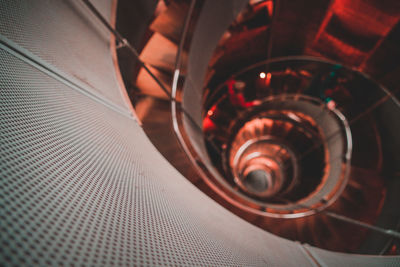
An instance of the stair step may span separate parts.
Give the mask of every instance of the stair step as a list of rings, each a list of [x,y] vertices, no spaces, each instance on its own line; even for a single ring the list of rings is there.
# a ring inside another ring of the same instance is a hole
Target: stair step
[[[358,49],[344,42],[338,38],[324,31],[314,43],[311,50],[315,50],[326,57],[342,62],[346,62],[346,64],[357,65],[361,64],[365,57],[366,53],[361,51]]]
[[[311,47],[305,49],[312,54],[321,54],[335,60],[338,60],[345,64],[349,65],[358,66],[362,64],[374,53],[376,49],[394,26],[399,20],[398,16],[390,14],[390,8],[385,10],[373,5],[371,1],[357,0],[340,0],[333,3],[329,11],[325,17],[315,38]]]
[[[159,33],[155,32],[152,36],[142,51],[140,57],[142,61],[146,63],[159,70],[161,70],[171,74],[174,72],[176,57],[178,46],[173,42]],[[185,64],[187,60],[187,53],[182,53],[181,61],[183,65],[181,67],[181,73],[185,74],[184,73],[186,68]]]
[[[181,3],[171,2],[165,11],[160,13],[155,19],[150,26],[150,29],[161,34],[169,39],[177,44],[179,42],[182,30],[184,24],[185,16],[187,13],[189,6],[185,3]]]
[[[139,71],[136,82],[136,86],[140,89],[140,94],[148,95],[167,100],[169,99],[169,96],[165,93],[154,79],[147,72],[143,67]],[[161,82],[164,85],[168,92],[171,92],[172,76],[165,73],[153,67],[148,66],[149,69]]]

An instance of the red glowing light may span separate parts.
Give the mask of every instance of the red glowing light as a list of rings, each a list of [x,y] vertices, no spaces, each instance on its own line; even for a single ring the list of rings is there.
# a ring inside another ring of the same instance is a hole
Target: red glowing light
[[[266,78],[265,80],[265,84],[268,88],[270,86],[271,82],[272,75],[269,71],[267,74],[263,73],[265,74],[264,77]]]
[[[203,124],[203,128],[204,132],[209,132],[214,131],[218,128],[217,127],[213,121],[208,117],[206,117],[205,119],[204,117]]]

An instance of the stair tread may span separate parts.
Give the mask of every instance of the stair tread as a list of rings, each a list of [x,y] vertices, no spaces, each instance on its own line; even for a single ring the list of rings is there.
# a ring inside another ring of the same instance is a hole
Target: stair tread
[[[171,74],[174,72],[177,51],[178,49],[177,45],[159,33],[155,32],[152,36],[142,51],[140,57],[142,61],[146,63],[159,70],[162,70]],[[183,64],[187,61],[187,53],[182,53],[181,61]],[[185,64],[181,67],[182,73],[185,69]]]
[[[139,71],[136,81],[136,85],[139,89],[142,94],[153,96],[163,99],[169,99],[169,96],[165,93],[154,79],[147,72],[143,67]],[[149,70],[157,77],[169,92],[171,92],[172,77],[151,66],[148,66]]]
[[[185,17],[189,6],[185,3],[181,3],[171,2],[165,11],[160,13],[155,19],[149,27],[154,31],[160,33],[172,41],[178,44],[180,37]]]

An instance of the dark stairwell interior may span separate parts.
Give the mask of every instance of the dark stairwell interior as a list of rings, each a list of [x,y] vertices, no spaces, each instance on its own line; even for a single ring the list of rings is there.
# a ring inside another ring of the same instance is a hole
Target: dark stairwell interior
[[[399,153],[399,114],[398,97],[400,48],[399,35],[399,5],[395,0],[382,4],[377,1],[312,1],[306,5],[299,1],[242,1],[232,18],[226,18],[224,30],[220,29],[210,57],[196,57],[197,63],[207,67],[199,73],[201,84],[195,85],[202,90],[191,98],[201,105],[201,110],[192,113],[190,105],[185,107],[183,94],[191,90],[193,78],[187,75],[188,55],[194,55],[192,42],[197,42],[200,29],[197,25],[207,17],[207,6],[201,1],[149,1],[147,15],[148,27],[141,29],[141,38],[129,32],[129,8],[138,10],[135,4],[121,1],[117,28],[127,36],[135,36],[138,40],[131,40],[140,50],[140,58],[170,93],[176,66],[177,53],[181,47],[177,102],[182,111],[201,129],[208,160],[198,154],[191,161],[176,135],[171,114],[171,98],[135,60],[130,60],[124,47],[119,49],[120,67],[134,107],[146,133],[161,153],[191,182],[212,198],[231,211],[261,228],[283,237],[335,251],[371,254],[399,254],[399,240],[356,224],[360,222],[383,229],[398,229],[400,215],[396,208],[400,187],[398,171]],[[242,172],[234,170],[240,163],[233,163],[234,152],[250,139],[256,143],[246,154],[263,151],[265,157],[272,160],[260,159],[246,162],[250,167]],[[198,172],[198,166],[211,165],[237,195],[219,185],[222,195],[209,184],[218,182],[205,179]],[[245,91],[232,94],[233,81],[244,81]],[[231,101],[235,94],[242,94],[244,102],[239,104]],[[188,22],[185,40],[181,43],[185,22]],[[224,6],[217,4],[215,8],[222,13]],[[297,203],[297,207],[282,211],[283,207],[289,207]],[[183,136],[188,143],[193,142],[190,137]],[[341,220],[340,215],[355,222]],[[184,123],[181,117],[181,129],[185,129]],[[189,20],[187,15],[193,4]],[[308,197],[314,200],[305,204]],[[196,154],[196,148],[189,149]]]

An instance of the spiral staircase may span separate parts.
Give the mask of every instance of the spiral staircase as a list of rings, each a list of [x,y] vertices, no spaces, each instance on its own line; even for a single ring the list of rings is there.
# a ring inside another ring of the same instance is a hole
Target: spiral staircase
[[[210,183],[217,183],[215,179],[202,177],[197,170],[208,164],[197,159],[194,166],[174,130],[170,104],[171,98],[142,67],[136,71],[134,88],[130,93],[138,116],[147,134],[159,151],[189,180],[204,192],[228,209],[255,225],[280,236],[334,251],[371,254],[398,254],[399,241],[396,237],[400,215],[395,207],[398,202],[399,178],[396,163],[398,159],[398,132],[400,111],[396,87],[398,68],[389,54],[398,59],[399,13],[395,3],[385,5],[366,1],[323,1],[309,8],[300,8],[296,2],[250,1],[223,35],[209,63],[202,96],[203,116],[202,132],[210,161],[224,181],[219,187],[224,193],[214,190]],[[184,22],[190,6],[190,1],[160,1],[156,14],[148,29],[148,40],[141,51],[140,58],[165,86],[170,93]],[[244,96],[250,107],[241,107],[232,103],[226,81],[230,79],[244,81],[246,85]],[[182,47],[182,62],[178,88],[182,88],[185,79],[188,44],[195,27],[190,23],[187,40]],[[295,18],[303,25],[302,34],[293,32],[298,25],[287,27]],[[201,4],[197,3],[191,16],[192,24],[201,9]],[[291,12],[297,8],[303,11],[302,16],[295,17]],[[181,104],[182,92],[178,91],[176,102]],[[384,229],[393,229],[395,234],[382,233]],[[309,22],[303,21],[308,15],[313,15]],[[371,27],[362,27],[367,20]]]
[[[248,0],[117,0],[90,1],[2,0],[0,8],[0,266],[356,266],[399,265],[399,127],[399,1],[347,0],[308,0],[305,7],[304,1],[282,0],[270,1]]]

